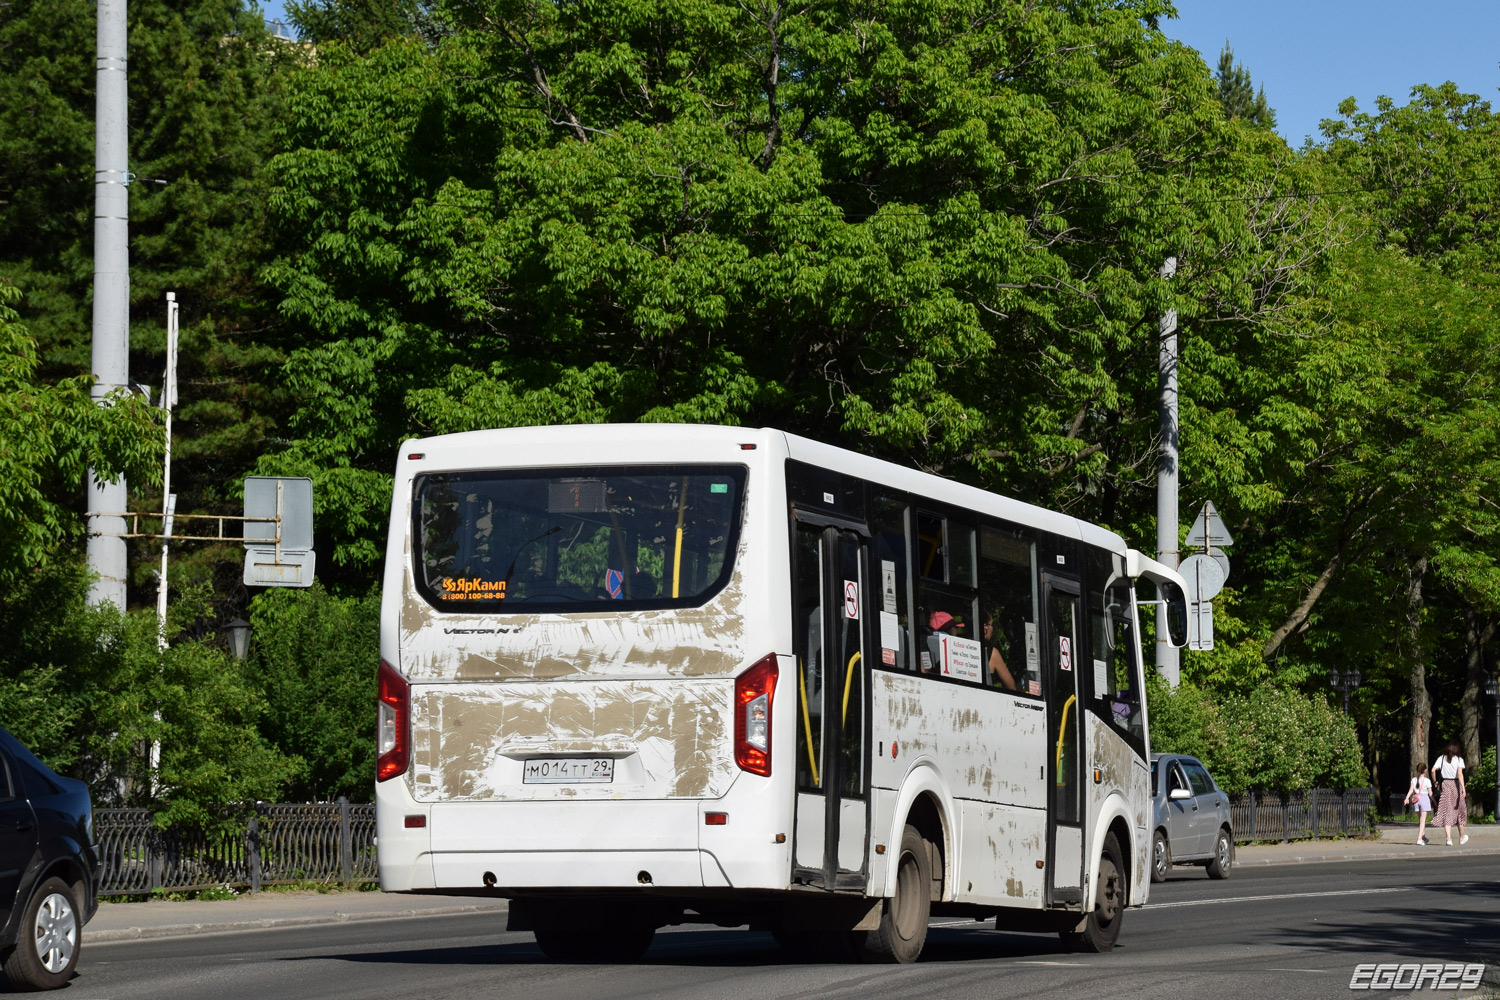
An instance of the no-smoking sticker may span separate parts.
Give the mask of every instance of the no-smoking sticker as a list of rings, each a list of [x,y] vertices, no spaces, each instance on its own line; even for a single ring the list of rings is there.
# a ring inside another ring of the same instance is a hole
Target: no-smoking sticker
[[[859,615],[858,582],[845,580],[844,585],[844,613],[846,618],[857,620]]]
[[[1059,641],[1060,665],[1061,670],[1068,671],[1072,671],[1071,648],[1071,642],[1069,636],[1060,636]]]

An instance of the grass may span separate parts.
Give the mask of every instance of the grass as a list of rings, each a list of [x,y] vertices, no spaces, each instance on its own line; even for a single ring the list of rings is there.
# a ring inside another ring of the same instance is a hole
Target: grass
[[[158,889],[148,894],[113,895],[100,897],[100,903],[133,903],[159,900],[175,902],[192,901],[220,901],[234,899],[251,894],[247,886],[218,885],[198,890],[178,890]],[[315,892],[321,894],[328,894],[349,891],[362,892],[379,891],[378,882],[359,882],[347,891],[341,882],[328,882],[304,880],[288,883],[262,886],[261,893]]]

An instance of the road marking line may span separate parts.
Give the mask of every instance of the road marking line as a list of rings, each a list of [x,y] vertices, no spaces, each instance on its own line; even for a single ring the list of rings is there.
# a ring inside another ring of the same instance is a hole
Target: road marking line
[[[1395,887],[1360,890],[1346,890],[1280,894],[1179,901],[1155,904],[1146,904],[1145,909],[1151,909],[1266,900],[1277,900],[1389,893],[1412,891],[1412,886]]]

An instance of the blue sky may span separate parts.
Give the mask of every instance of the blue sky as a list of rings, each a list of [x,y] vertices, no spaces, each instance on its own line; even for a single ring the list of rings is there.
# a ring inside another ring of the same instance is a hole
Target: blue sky
[[[1454,81],[1463,92],[1476,94],[1500,107],[1500,0],[1428,0],[1424,2],[1373,0],[1175,0],[1180,17],[1162,24],[1165,33],[1197,49],[1214,68],[1226,39],[1278,115],[1278,130],[1294,146],[1301,146],[1304,135],[1318,136],[1318,121],[1336,116],[1337,103],[1353,95],[1362,110],[1373,111],[1375,98],[1383,93],[1403,105],[1415,84]]]
[[[1318,136],[1318,121],[1335,116],[1338,102],[1353,95],[1363,110],[1373,110],[1375,97],[1384,94],[1404,104],[1414,84],[1453,81],[1463,90],[1500,105],[1500,0],[1256,0],[1176,0],[1180,18],[1163,23],[1165,33],[1197,49],[1214,68],[1226,39],[1276,111],[1279,131],[1295,147],[1307,136]],[[283,16],[279,0],[262,3],[268,18]]]

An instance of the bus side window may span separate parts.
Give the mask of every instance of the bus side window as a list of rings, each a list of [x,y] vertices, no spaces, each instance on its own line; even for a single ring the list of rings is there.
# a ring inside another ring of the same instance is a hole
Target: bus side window
[[[980,533],[980,565],[981,639],[986,643],[987,684],[1029,696],[1041,696],[1040,665],[1036,660],[1036,577],[1034,569],[1034,543],[1019,530],[985,526]]]
[[[910,623],[908,547],[906,536],[907,505],[903,499],[877,494],[873,499],[870,522],[874,538],[875,564],[873,568],[881,654],[879,665],[910,671],[915,669]]]
[[[917,590],[917,657],[920,672],[983,684],[984,669],[975,670],[973,663],[980,655],[974,651],[981,640],[977,618],[974,547],[975,529],[955,519],[919,512],[917,516],[918,531],[915,546],[919,563],[919,578]],[[942,652],[943,634],[966,642],[949,644],[950,650],[958,649],[953,662],[944,665]]]

